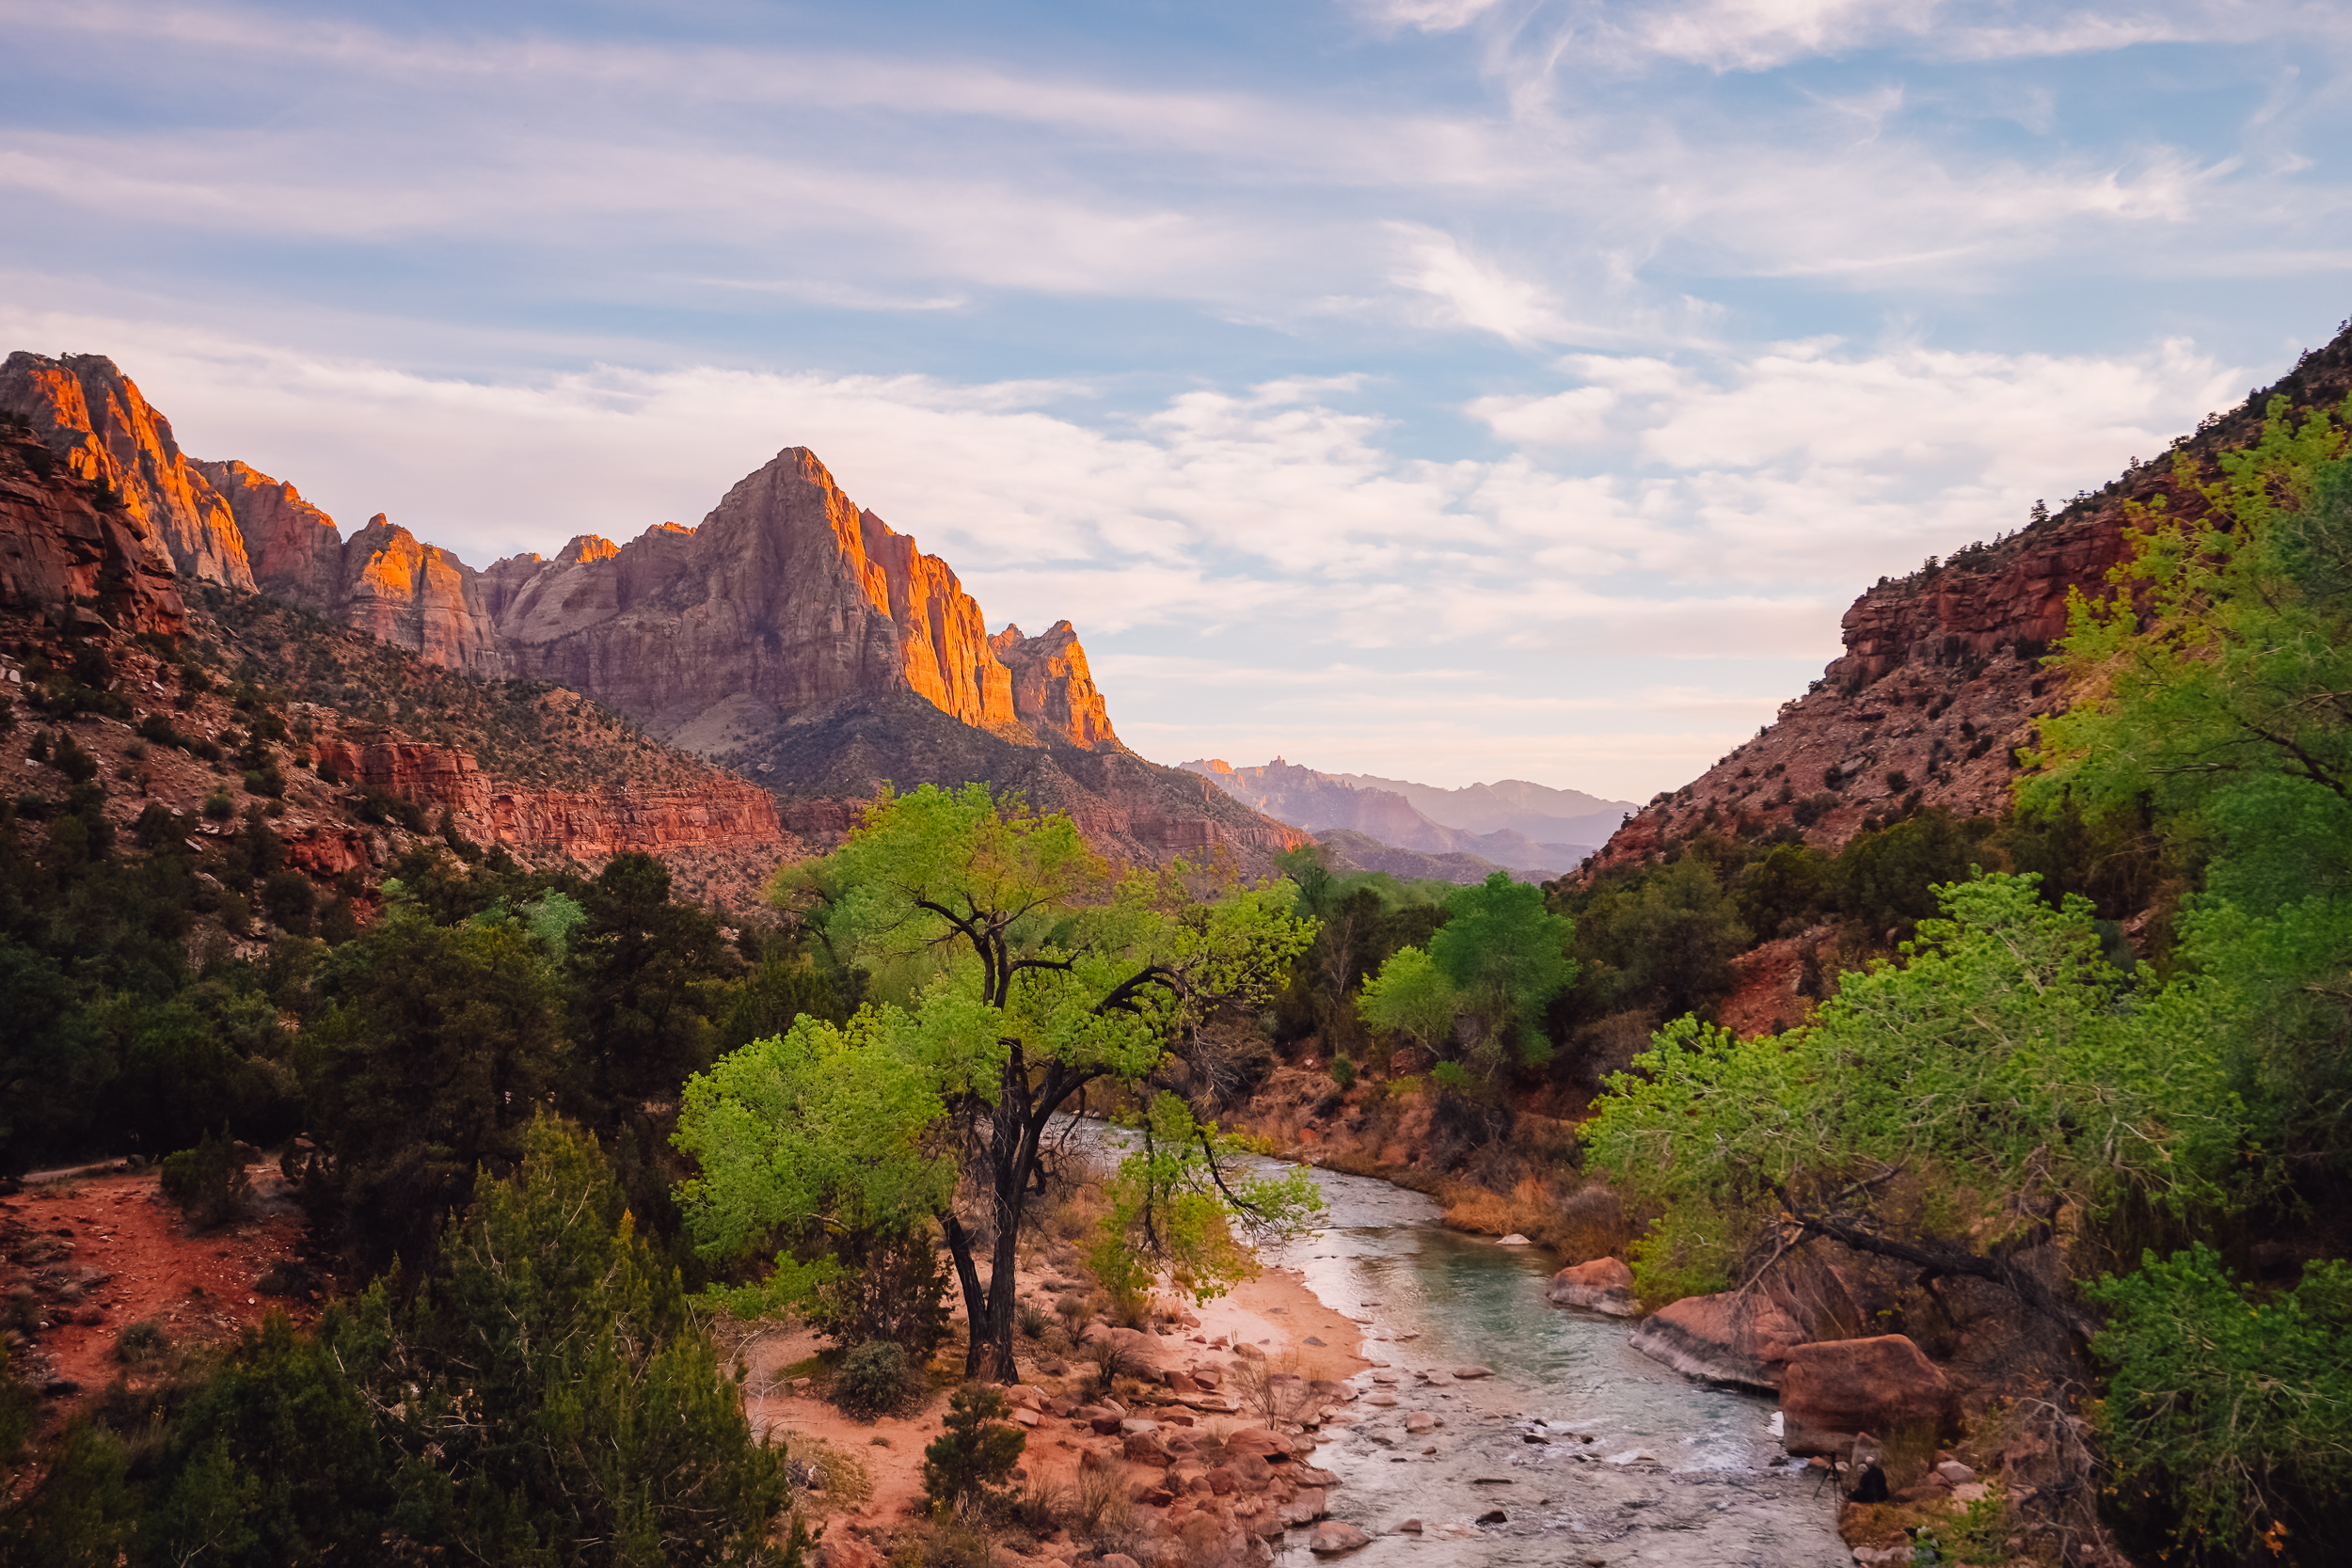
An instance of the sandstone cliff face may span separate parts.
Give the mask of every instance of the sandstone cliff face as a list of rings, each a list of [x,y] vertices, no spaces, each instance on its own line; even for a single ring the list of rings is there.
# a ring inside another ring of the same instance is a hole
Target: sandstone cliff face
[[[590,863],[630,849],[660,855],[675,849],[767,846],[782,853],[787,846],[773,795],[751,783],[716,776],[686,788],[577,790],[518,787],[492,779],[467,750],[404,739],[387,732],[349,732],[323,741],[315,748],[318,760],[358,786],[415,803],[432,815],[451,811],[458,829],[471,838],[523,847],[550,847]]]
[[[0,408],[26,417],[35,432],[79,477],[104,480],[122,499],[125,514],[154,550],[169,560],[181,576],[249,592],[255,587],[242,536],[229,507],[178,448],[168,420],[146,403],[135,386],[103,356],[68,356],[58,359],[19,351],[0,364]]]
[[[1062,620],[1037,638],[1025,638],[1017,626],[1009,626],[989,643],[1009,673],[1014,715],[1036,734],[1050,734],[1083,748],[1116,742],[1103,697],[1093,679],[1071,622]]]
[[[1842,620],[1844,652],[1804,695],[1783,705],[1775,722],[1691,783],[1629,817],[1592,864],[1639,863],[1704,828],[1748,834],[1793,825],[1820,847],[1842,847],[1874,816],[1899,809],[1915,791],[1919,803],[1967,816],[1998,814],[2010,804],[2016,750],[2038,743],[2038,720],[2062,710],[2071,698],[2058,673],[2042,669],[2042,656],[2066,632],[2069,594],[2106,595],[2108,570],[2125,556],[2133,525],[2128,508],[2164,498],[2171,515],[2194,518],[2205,510],[2201,496],[2175,481],[2170,456],[2131,469],[2096,495],[2080,495],[2055,515],[1993,544],[1973,546],[1899,580],[1883,580],[1860,595]],[[2297,410],[2339,404],[2352,390],[2352,330],[2307,356],[2287,376],[2176,443],[2207,483],[2217,476],[2217,454],[2256,440],[2271,396],[2285,396]]]
[[[86,485],[71,480],[45,443],[0,431],[0,604],[38,607],[69,629],[96,629],[95,615],[123,631],[177,636],[183,627],[184,609],[172,565],[125,514],[99,510]]]
[[[432,662],[488,678],[503,673],[494,625],[485,607],[477,574],[448,550],[426,545],[379,513],[344,546],[342,600],[338,609],[343,622],[390,643],[414,651]]]
[[[257,589],[284,602],[329,615],[342,601],[343,544],[333,518],[303,499],[292,483],[279,482],[240,462],[197,462],[194,466],[228,504],[240,531]]]
[[[910,689],[965,723],[988,729],[1014,723],[1016,715],[1012,676],[989,641],[979,605],[961,590],[960,580],[944,561],[919,552],[912,536],[896,533],[872,512],[860,510],[861,534],[868,564],[867,592],[889,614],[900,636],[901,668]],[[875,594],[872,573],[881,576],[881,593]]]
[[[1115,740],[1103,701],[1067,622],[1039,640],[987,635],[982,612],[947,564],[847,498],[811,451],[792,447],[735,486],[697,529],[665,523],[624,546],[581,535],[553,561],[523,556],[499,562],[483,576],[483,603],[495,621],[509,672],[583,689],[668,736],[694,737],[696,719],[717,708],[787,717],[849,699],[908,689],[964,724],[986,730],[1049,732],[1085,746]]]

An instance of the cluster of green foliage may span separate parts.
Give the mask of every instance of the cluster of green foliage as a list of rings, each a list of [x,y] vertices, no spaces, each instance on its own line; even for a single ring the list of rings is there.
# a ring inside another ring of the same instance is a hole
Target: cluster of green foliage
[[[737,1384],[689,1311],[680,1279],[637,1234],[612,1171],[589,1135],[544,1117],[527,1127],[516,1174],[485,1184],[442,1241],[436,1266],[406,1303],[381,1280],[350,1307],[331,1307],[311,1335],[275,1313],[215,1370],[197,1377],[158,1411],[126,1401],[129,1433],[87,1417],[70,1431],[37,1482],[0,1508],[0,1559],[61,1564],[458,1560],[536,1565],[796,1564],[800,1534],[775,1539],[787,1494],[783,1451],[753,1439]]]
[[[2120,1479],[2112,1493],[2128,1533],[2159,1546],[2177,1542],[2228,1559],[2254,1546],[2279,1547],[2291,1536],[2323,1547],[2352,1531],[2352,1265],[2340,1260],[2310,1265],[2296,1288],[2266,1300],[2249,1294],[2229,1275],[2217,1253],[2201,1244],[2165,1259],[2148,1253],[2138,1273],[2094,1286],[2090,1294],[2115,1314],[2093,1346],[2111,1370],[2111,1394],[2097,1409],[2098,1426]]]
[[[251,1183],[240,1152],[225,1130],[218,1135],[207,1133],[195,1148],[169,1155],[160,1164],[160,1184],[165,1196],[179,1207],[199,1229],[215,1226],[240,1213],[251,1196]]]
[[[1549,911],[1542,891],[1499,871],[1476,886],[1460,889],[1447,901],[1448,920],[1428,938],[1427,948],[1401,947],[1362,988],[1358,1006],[1372,1025],[1404,1036],[1438,1056],[1463,1019],[1475,1020],[1477,1027],[1467,1055],[1486,1073],[1513,1060],[1538,1067],[1550,1058],[1544,1016],[1556,997],[1574,981],[1577,966],[1567,956],[1574,922]]]
[[[1025,1433],[1003,1421],[1007,1407],[1002,1393],[987,1385],[966,1384],[953,1393],[942,1435],[925,1447],[922,1475],[933,1510],[959,1517],[1006,1502],[1007,1483],[1025,1447]]]
[[[1184,1112],[1181,1143],[1214,1149],[1215,1128],[1199,1117],[1223,1069],[1214,1025],[1221,1015],[1252,1016],[1271,999],[1314,935],[1289,883],[1196,889],[1200,874],[1182,868],[1113,877],[1064,815],[1041,816],[974,786],[880,797],[839,851],[780,872],[774,894],[817,929],[836,960],[870,970],[879,999],[844,1022],[804,1014],[781,1035],[753,1042],[688,1082],[675,1140],[701,1166],[681,1191],[689,1226],[706,1259],[728,1262],[783,1243],[762,1301],[806,1292],[821,1278],[824,1260],[810,1243],[816,1232],[939,1225],[972,1323],[966,1375],[983,1378],[1011,1370],[1016,1244],[1054,1119],[1093,1085],[1162,1092]],[[1161,1250],[1154,1262],[1200,1279],[1226,1272],[1208,1227],[1141,1226]],[[1153,1212],[1193,1190],[1152,1172],[1137,1190]]]

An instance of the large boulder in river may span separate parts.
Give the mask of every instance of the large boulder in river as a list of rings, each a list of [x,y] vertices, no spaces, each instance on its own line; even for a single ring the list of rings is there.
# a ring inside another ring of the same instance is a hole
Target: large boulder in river
[[[1556,1305],[1595,1310],[1617,1316],[1633,1316],[1639,1311],[1632,1293],[1633,1278],[1629,1266],[1614,1257],[1605,1257],[1561,1269],[1547,1285],[1547,1299]]]
[[[1754,1291],[1687,1298],[1675,1302],[1637,1325],[1629,1338],[1634,1348],[1685,1375],[1760,1392],[1776,1392],[1789,1354],[1808,1338],[1798,1323],[1762,1291]]]
[[[1792,1455],[1848,1454],[1858,1433],[1868,1433],[1883,1438],[1907,1427],[1947,1425],[1954,1408],[1952,1388],[1945,1374],[1904,1335],[1888,1336],[1795,1346],[1787,1357],[1779,1386],[1786,1449]]]

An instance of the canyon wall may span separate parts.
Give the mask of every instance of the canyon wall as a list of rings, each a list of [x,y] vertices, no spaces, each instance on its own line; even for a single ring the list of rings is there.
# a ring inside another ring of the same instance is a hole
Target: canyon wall
[[[180,576],[246,591],[255,587],[241,532],[227,504],[178,448],[169,423],[107,357],[88,355],[54,358],[18,351],[0,363],[0,408],[26,419],[36,436],[63,458],[74,476],[104,482],[120,499],[124,515],[146,544],[172,562]]]
[[[628,849],[659,854],[680,848],[773,846],[780,855],[787,847],[775,799],[769,791],[743,781],[715,774],[698,784],[669,789],[626,788],[567,789],[522,787],[494,779],[463,749],[413,741],[387,733],[354,730],[320,741],[314,749],[318,762],[363,789],[412,802],[435,817],[447,809],[463,833],[481,842],[553,848],[591,864]]]
[[[124,632],[177,636],[184,625],[184,607],[169,555],[124,512],[99,506],[87,484],[72,477],[45,442],[0,428],[0,605],[38,607],[71,630],[97,629],[108,624]]]

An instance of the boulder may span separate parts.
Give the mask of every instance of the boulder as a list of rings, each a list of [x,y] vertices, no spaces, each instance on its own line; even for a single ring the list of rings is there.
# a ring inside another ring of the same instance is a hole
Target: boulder
[[[1357,1550],[1370,1544],[1370,1538],[1362,1531],[1352,1526],[1334,1520],[1326,1520],[1316,1525],[1309,1543],[1310,1551],[1320,1557],[1334,1557]]]
[[[1783,1309],[1758,1291],[1682,1298],[1644,1321],[1629,1337],[1632,1347],[1685,1375],[1759,1392],[1776,1392],[1790,1354],[1806,1337]]]
[[[1791,1455],[1847,1455],[1860,1433],[1884,1434],[1905,1427],[1947,1425],[1953,1412],[1953,1392],[1947,1377],[1905,1335],[1795,1346],[1788,1354],[1780,1384],[1785,1447]]]
[[[1453,1377],[1458,1381],[1471,1381],[1485,1379],[1494,1375],[1493,1370],[1482,1365],[1457,1366],[1453,1371]]]
[[[1288,1501],[1280,1505],[1279,1513],[1286,1528],[1298,1528],[1312,1524],[1327,1513],[1327,1495],[1321,1488],[1308,1488],[1300,1491]]]
[[[1122,1454],[1129,1462],[1163,1466],[1170,1463],[1171,1455],[1165,1442],[1154,1429],[1127,1433],[1122,1441]],[[1151,1423],[1139,1423],[1148,1427]]]
[[[1506,1246],[1525,1246],[1533,1244],[1529,1238],[1520,1233],[1513,1232],[1499,1239],[1497,1244]]]
[[[1633,1277],[1629,1265],[1612,1256],[1561,1269],[1547,1286],[1547,1299],[1556,1305],[1593,1310],[1617,1316],[1635,1316],[1639,1309],[1633,1296]]]

